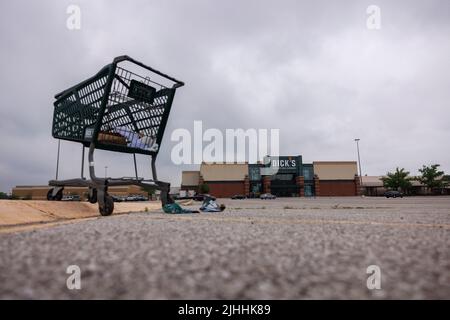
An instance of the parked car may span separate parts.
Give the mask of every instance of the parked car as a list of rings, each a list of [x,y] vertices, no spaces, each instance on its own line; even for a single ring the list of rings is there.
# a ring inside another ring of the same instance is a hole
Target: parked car
[[[216,198],[215,197],[208,194],[195,194],[197,195],[193,196],[193,200],[198,201],[204,201],[205,197],[208,197],[212,199],[212,200],[216,200]]]
[[[73,201],[73,197],[70,195],[66,195],[62,197],[61,201]]]
[[[148,198],[142,195],[136,195],[135,197],[135,201],[148,201]]]
[[[384,193],[384,196],[387,198],[396,198],[398,197],[403,198],[403,193],[402,193],[398,191],[388,191]]]
[[[245,195],[237,194],[238,195],[234,195],[230,198],[232,199],[236,200],[235,199],[239,200],[246,199],[246,196]]]
[[[276,199],[276,196],[272,194],[269,193],[265,193],[260,195],[260,199],[264,200],[268,199],[266,200]]]
[[[111,195],[112,198],[114,202],[122,202],[123,200],[123,198],[119,196],[113,195]]]
[[[79,201],[81,200],[79,195],[66,195],[60,200],[65,201]]]

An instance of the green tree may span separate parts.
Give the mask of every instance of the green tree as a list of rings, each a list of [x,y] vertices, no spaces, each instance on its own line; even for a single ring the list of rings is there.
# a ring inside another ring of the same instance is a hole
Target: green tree
[[[395,171],[396,172],[390,173],[392,172],[388,172],[386,176],[381,179],[385,188],[391,189],[394,190],[399,190],[399,189],[404,192],[407,192],[411,187],[412,185],[410,181],[414,179],[408,175],[411,173],[407,171],[406,172],[404,168],[399,169],[398,166]]]
[[[8,195],[6,193],[2,192],[0,192],[0,199],[8,199]]]
[[[199,187],[200,193],[204,194],[208,194],[210,190],[209,185],[207,184],[201,184]]]
[[[423,167],[418,171],[422,174],[421,175],[418,179],[421,183],[427,187],[430,191],[436,188],[441,188],[444,186],[443,182],[442,177],[445,173],[443,171],[439,171],[438,169],[440,165],[438,164],[434,164],[430,166],[427,166],[423,165]]]

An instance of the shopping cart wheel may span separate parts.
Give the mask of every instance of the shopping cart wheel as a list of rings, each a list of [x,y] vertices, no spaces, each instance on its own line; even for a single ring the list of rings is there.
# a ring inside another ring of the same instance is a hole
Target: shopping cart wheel
[[[107,216],[111,215],[114,209],[114,203],[113,198],[109,195],[105,193],[105,197],[103,206],[102,207],[99,203],[99,210],[101,215],[103,216]]]
[[[63,189],[61,189],[57,192],[55,196],[53,196],[53,194],[54,188],[52,188],[48,191],[47,196],[47,200],[50,201],[58,201],[62,200],[63,194]]]
[[[88,201],[93,204],[95,204],[97,201],[97,189],[93,188],[89,188],[88,195]]]
[[[53,201],[53,195],[52,197],[53,189],[52,187],[48,192],[47,195],[47,200],[49,201]]]
[[[54,198],[54,200],[59,201],[61,201],[63,196],[63,190],[61,190],[63,189],[59,190]]]

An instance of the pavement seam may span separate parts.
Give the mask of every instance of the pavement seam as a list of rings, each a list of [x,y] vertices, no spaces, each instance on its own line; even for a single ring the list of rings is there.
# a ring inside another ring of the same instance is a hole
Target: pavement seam
[[[58,216],[54,214],[43,210],[28,203],[27,204],[24,200],[23,204],[31,208],[41,212],[46,216],[56,220],[65,219]]]

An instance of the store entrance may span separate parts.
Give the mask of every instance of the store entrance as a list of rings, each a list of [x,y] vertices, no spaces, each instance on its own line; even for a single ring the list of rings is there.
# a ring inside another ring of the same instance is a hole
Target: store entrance
[[[314,195],[314,186],[309,184],[305,184],[304,189],[304,196],[307,197],[313,197]]]
[[[294,174],[278,174],[273,176],[272,175],[271,184],[271,193],[279,197],[294,197],[299,195],[299,189],[296,183]]]
[[[259,197],[259,196],[263,191],[262,183],[260,182],[251,182],[250,185],[250,192],[249,197],[251,198],[255,197]]]

